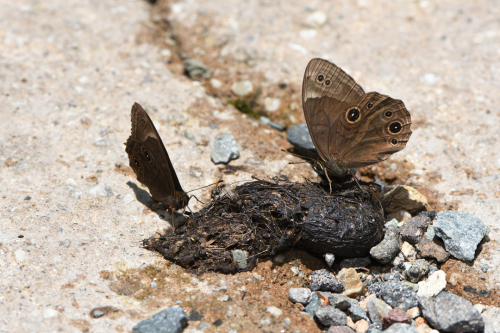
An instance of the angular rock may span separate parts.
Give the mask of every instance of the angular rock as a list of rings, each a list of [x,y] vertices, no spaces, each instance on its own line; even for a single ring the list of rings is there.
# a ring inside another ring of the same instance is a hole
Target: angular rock
[[[189,319],[185,312],[180,306],[177,305],[159,312],[148,318],[140,322],[133,328],[132,333],[148,333],[152,332],[171,333],[181,333],[187,325]]]
[[[389,191],[385,193],[382,199],[382,206],[384,207],[384,211],[388,214],[405,210],[411,213],[411,214],[415,214],[424,210],[425,210],[428,203],[427,199],[419,192],[416,189],[406,185],[394,185],[396,186],[386,187]]]
[[[370,255],[379,262],[384,264],[389,262],[396,256],[399,251],[399,245],[397,237],[397,227],[390,226],[386,231],[384,238],[379,244],[373,247],[370,251]]]
[[[238,249],[234,249],[236,250],[231,251],[233,262],[237,263],[238,267],[242,270],[247,268],[248,262],[247,264],[248,253],[247,251]]]
[[[329,305],[333,306],[343,311],[347,310],[351,305],[350,300],[346,295],[340,294],[332,294],[332,295],[328,297],[329,301]]]
[[[314,318],[324,326],[330,326],[334,325],[338,326],[347,325],[347,318],[346,314],[336,308],[332,306],[325,306],[324,305],[317,307],[314,311]]]
[[[272,121],[267,117],[261,116],[260,118],[260,122],[265,125],[267,125],[276,129],[280,131],[284,131],[286,127],[278,123]]]
[[[192,79],[197,80],[198,80],[202,78],[209,78],[211,74],[209,69],[202,61],[195,59],[187,59],[183,61],[185,73]]]
[[[418,282],[428,273],[429,269],[429,264],[426,260],[422,259],[418,259],[411,262],[405,263],[405,272],[407,280],[413,283],[417,283]]]
[[[369,321],[368,315],[367,315],[366,311],[362,309],[358,301],[354,299],[349,299],[350,305],[350,307],[344,312],[355,322],[356,322],[363,319],[367,321]]]
[[[382,321],[383,327],[387,329],[387,328],[396,323],[412,324],[412,319],[410,315],[401,309],[397,307],[392,310],[385,316],[382,319]]]
[[[294,147],[297,153],[311,158],[320,158],[313,143],[307,126],[305,123],[290,126],[286,133],[287,139]]]
[[[349,297],[354,297],[360,295],[364,293],[363,284],[356,271],[354,268],[344,268],[337,274],[337,278],[339,282],[341,282],[345,289],[343,292],[343,294]]]
[[[353,258],[349,258],[343,259],[340,263],[339,267],[340,269],[347,268],[368,267],[371,263],[370,257],[368,256],[369,257]]]
[[[449,253],[441,246],[431,239],[424,235],[416,246],[419,254],[424,258],[435,258],[439,263],[443,263],[447,261],[449,257]]]
[[[418,305],[418,298],[415,292],[411,286],[402,283],[397,281],[390,281],[383,283],[375,283],[371,285],[368,289],[369,293],[374,293],[380,299],[384,300],[388,304],[393,307],[398,307],[406,311],[407,310]]]
[[[317,270],[312,273],[310,277],[310,289],[314,291],[316,290],[329,291],[336,293],[340,293],[340,292],[344,291],[344,287],[341,282],[338,281],[333,274],[325,269]]]
[[[421,214],[411,218],[403,224],[399,231],[400,238],[405,241],[411,244],[417,244],[424,235],[426,231],[428,226],[431,224],[432,220],[425,214]]]
[[[380,323],[382,322],[382,318],[389,313],[392,309],[392,307],[385,302],[375,297],[370,297],[367,302],[366,304],[368,312],[368,314],[370,318],[373,323]]]
[[[484,330],[484,321],[480,314],[473,306],[471,302],[459,296],[455,295],[450,292],[443,291],[433,299],[425,297],[419,298],[419,306],[422,312],[423,317],[429,322],[430,326],[436,329],[444,331],[465,332],[478,332]]]
[[[438,213],[436,219],[433,224],[436,236],[441,238],[445,245],[446,251],[458,259],[463,261],[470,262],[474,260],[476,248],[481,241],[490,231],[490,230],[481,220],[470,214],[464,214],[452,211],[447,211]]]
[[[304,309],[304,311],[310,315],[312,317],[314,317],[314,310],[322,304],[322,303],[317,294],[316,293],[312,293],[311,296],[311,300]]]
[[[397,281],[401,281],[403,280],[403,276],[399,273],[395,272],[397,273],[385,273],[383,276],[383,280],[386,281],[396,280]]]
[[[366,333],[381,333],[383,329],[383,326],[381,322],[376,322],[378,323],[373,323],[369,325],[368,330]]]
[[[420,309],[417,305],[417,307],[414,307],[408,310],[407,311],[407,312],[413,320],[421,315]]]
[[[482,313],[482,317],[484,321],[485,324],[484,329],[484,333],[500,333],[500,308],[493,306],[488,306],[484,312]]]
[[[387,329],[382,332],[387,333],[419,333],[417,329],[413,326],[408,324],[396,323],[395,323]]]
[[[427,281],[422,281],[418,283],[419,289],[417,293],[418,297],[432,297],[440,293],[445,288],[447,283],[446,279],[446,275],[444,271],[440,270],[430,276]]]
[[[214,164],[227,164],[232,160],[236,159],[240,157],[240,153],[234,136],[230,134],[223,134],[225,135],[215,137],[214,145],[211,151],[211,159]]]
[[[362,333],[367,332],[367,331],[369,327],[369,323],[367,320],[363,319],[359,320],[355,323],[356,332]]]
[[[411,244],[407,242],[403,242],[403,243],[401,246],[401,251],[407,259],[411,261],[412,260],[416,257],[416,250]]]
[[[290,290],[289,288],[288,296],[289,300],[293,302],[294,303],[300,303],[305,305],[311,302],[312,298],[312,294],[310,289],[308,288],[291,288]]]

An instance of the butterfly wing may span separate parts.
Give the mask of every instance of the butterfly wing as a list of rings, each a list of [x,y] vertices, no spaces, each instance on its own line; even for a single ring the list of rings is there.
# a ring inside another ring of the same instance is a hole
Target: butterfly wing
[[[316,58],[311,60],[307,66],[304,74],[302,95],[304,115],[307,123],[312,140],[321,158],[326,161],[330,161],[334,155],[339,154],[340,141],[336,134],[340,125],[338,121],[339,116],[351,105],[360,100],[364,94],[363,89],[348,74],[331,62],[322,59]]]
[[[322,59],[312,59],[308,65],[304,76],[303,89],[303,104],[305,117],[311,136],[321,158],[328,162],[336,161],[341,163],[347,168],[355,168],[373,164],[384,160],[390,155],[404,148],[411,134],[411,118],[403,102],[375,92],[365,94],[362,88],[347,74],[334,64]]]
[[[188,203],[177,199],[187,197],[181,186],[164,145],[153,123],[143,108],[136,102],[131,109],[132,132],[126,143],[126,151],[129,157],[130,165],[136,174],[138,180],[142,183],[147,186],[152,196],[155,200],[177,209],[185,207]]]
[[[340,123],[339,130],[342,135],[347,138],[343,140],[343,144],[339,151],[341,160],[343,160],[348,168],[357,168],[377,163],[387,159],[390,155],[403,149],[406,145],[411,135],[411,117],[403,102],[375,92],[370,92],[358,103],[352,106],[345,112],[344,116],[339,117]],[[359,119],[353,122],[349,120],[349,114],[359,110]]]

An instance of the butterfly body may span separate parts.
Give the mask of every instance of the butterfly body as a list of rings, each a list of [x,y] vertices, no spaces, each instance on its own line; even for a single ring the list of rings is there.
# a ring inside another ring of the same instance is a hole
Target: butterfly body
[[[176,174],[167,152],[159,135],[151,120],[143,108],[136,102],[131,110],[132,128],[132,132],[126,143],[126,151],[128,155],[130,167],[133,169],[137,177],[138,181],[147,186],[153,199],[164,204],[172,209],[178,210],[186,207],[190,198],[182,188]]]
[[[334,64],[325,60],[316,58],[310,61],[305,71],[303,83],[303,105],[305,117],[312,140],[321,159],[318,163],[334,177],[346,176],[351,168],[357,168],[377,163],[384,160],[392,154],[404,148],[411,134],[411,118],[402,101],[375,92],[365,93],[361,87],[347,74]]]

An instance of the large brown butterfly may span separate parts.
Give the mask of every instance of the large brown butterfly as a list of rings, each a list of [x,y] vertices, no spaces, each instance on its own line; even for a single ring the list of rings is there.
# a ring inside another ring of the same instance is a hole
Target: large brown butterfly
[[[130,167],[134,170],[138,181],[147,186],[153,198],[158,201],[175,210],[185,208],[189,202],[189,198],[182,188],[164,145],[157,131],[148,115],[142,107],[138,103],[134,103],[131,112],[132,129],[131,134],[126,143],[126,151],[128,155]]]
[[[341,177],[347,175],[351,168],[357,168],[377,163],[385,160],[392,154],[403,149],[412,133],[410,129],[411,117],[403,102],[375,92],[366,93],[351,77],[334,64],[326,60],[317,58],[311,60],[307,66],[304,76],[302,93],[304,114],[312,140],[320,157],[324,161],[317,161],[329,174],[335,177]]]

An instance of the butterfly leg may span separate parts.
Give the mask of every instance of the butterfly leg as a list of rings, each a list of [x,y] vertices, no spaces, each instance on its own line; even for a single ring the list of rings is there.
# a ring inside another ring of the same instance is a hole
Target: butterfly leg
[[[329,177],[328,172],[329,171],[325,169],[325,174],[329,182],[330,191],[329,194],[333,193],[332,192],[332,182]]]

